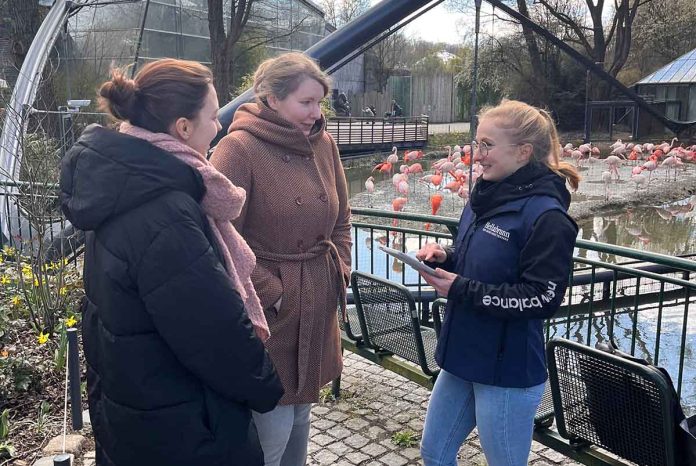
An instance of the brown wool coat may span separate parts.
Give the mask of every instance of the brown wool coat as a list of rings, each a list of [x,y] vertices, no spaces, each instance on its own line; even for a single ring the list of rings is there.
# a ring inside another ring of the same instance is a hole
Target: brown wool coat
[[[350,272],[351,233],[347,186],[337,147],[331,136],[326,131],[323,116],[308,137],[264,104],[244,104],[238,109],[228,133],[216,147],[211,162],[235,184],[247,190],[247,202],[235,225],[257,256],[257,266],[251,277],[265,311],[271,334],[266,346],[286,391],[279,404],[317,403],[320,387],[340,375],[342,367],[337,307],[341,288],[346,286]],[[282,303],[278,313],[273,306],[282,296]]]

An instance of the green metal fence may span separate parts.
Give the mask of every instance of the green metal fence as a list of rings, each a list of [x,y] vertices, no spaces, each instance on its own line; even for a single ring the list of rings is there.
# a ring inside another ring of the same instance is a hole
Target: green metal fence
[[[613,337],[623,350],[665,367],[671,373],[683,403],[690,410],[696,410],[696,316],[689,314],[696,301],[696,261],[689,258],[672,257],[608,244],[577,240],[574,255],[574,264],[563,304],[555,316],[546,321],[546,338],[562,337],[590,345]],[[458,219],[443,217],[355,208],[353,212],[353,269],[380,275],[410,287],[418,303],[424,324],[430,322],[430,312],[442,310],[431,304],[437,297],[432,289],[409,267],[396,264],[392,258],[376,250],[376,245],[382,244],[412,253],[430,240],[450,244],[457,231]]]

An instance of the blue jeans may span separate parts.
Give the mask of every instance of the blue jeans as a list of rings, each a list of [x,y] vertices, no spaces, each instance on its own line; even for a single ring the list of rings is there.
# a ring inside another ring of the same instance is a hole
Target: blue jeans
[[[435,383],[427,411],[421,447],[421,455],[426,466],[457,466],[457,453],[462,444],[474,427],[478,427],[479,439],[489,466],[526,466],[531,446],[535,413],[543,395],[545,384],[524,388],[514,388],[500,387],[469,382],[442,370]]]
[[[281,405],[266,413],[251,412],[257,429],[259,439],[264,455],[265,466],[305,466],[306,462],[310,423],[310,416],[312,404],[299,404],[295,405]]]

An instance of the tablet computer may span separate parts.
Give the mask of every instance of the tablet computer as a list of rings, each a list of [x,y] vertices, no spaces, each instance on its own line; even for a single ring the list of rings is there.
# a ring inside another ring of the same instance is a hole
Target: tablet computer
[[[416,270],[421,271],[428,274],[437,276],[436,271],[419,260],[413,256],[397,250],[380,245],[379,249],[403,262],[407,264]]]

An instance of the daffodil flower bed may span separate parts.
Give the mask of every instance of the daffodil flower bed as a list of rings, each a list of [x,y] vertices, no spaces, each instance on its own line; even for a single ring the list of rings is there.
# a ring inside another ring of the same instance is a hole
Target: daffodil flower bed
[[[0,251],[0,415],[7,410],[7,436],[0,443],[12,447],[8,449],[0,449],[0,465],[4,464],[11,450],[14,458],[21,458],[30,464],[38,457],[41,448],[48,440],[62,432],[64,382],[67,347],[66,329],[80,325],[79,304],[84,294],[81,273],[83,264],[63,261],[45,263],[20,256],[14,248],[6,247]],[[85,364],[82,360],[81,367],[84,382]],[[83,409],[86,409],[86,396],[83,396]]]

